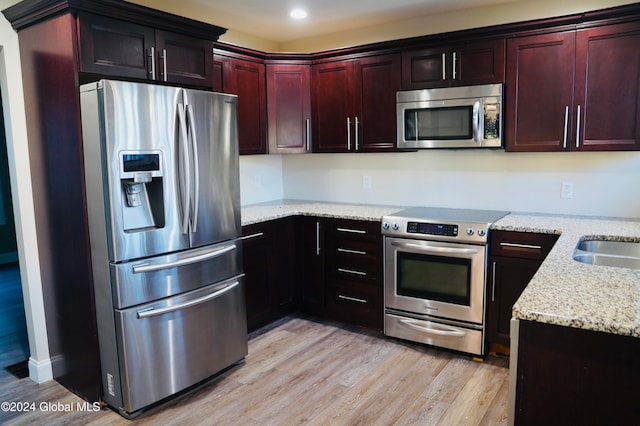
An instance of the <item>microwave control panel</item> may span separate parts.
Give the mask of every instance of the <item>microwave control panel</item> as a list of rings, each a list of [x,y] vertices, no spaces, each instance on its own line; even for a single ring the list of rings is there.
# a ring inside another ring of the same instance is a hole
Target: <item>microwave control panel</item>
[[[485,103],[484,106],[484,140],[495,140],[500,138],[500,103]]]

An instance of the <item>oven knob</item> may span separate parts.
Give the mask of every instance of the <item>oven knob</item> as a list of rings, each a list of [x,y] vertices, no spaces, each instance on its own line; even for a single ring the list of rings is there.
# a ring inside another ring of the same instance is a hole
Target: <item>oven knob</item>
[[[467,228],[466,232],[468,236],[469,235],[470,236],[474,234],[474,229],[472,228]]]
[[[478,230],[478,235],[481,237],[485,236],[486,232],[485,230],[481,228],[481,229]]]
[[[399,229],[399,225],[396,223],[395,222],[392,226],[392,229],[396,231]]]
[[[387,222],[383,222],[382,224],[382,228],[386,230],[390,229],[389,228],[389,224]]]

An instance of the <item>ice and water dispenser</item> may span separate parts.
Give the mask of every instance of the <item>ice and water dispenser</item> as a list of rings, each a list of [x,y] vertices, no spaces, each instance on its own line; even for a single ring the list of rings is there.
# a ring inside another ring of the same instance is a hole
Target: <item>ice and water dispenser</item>
[[[124,228],[125,232],[134,232],[147,230],[151,228],[164,228],[164,203],[163,184],[162,151],[144,152],[136,152],[130,151],[121,153],[120,174],[122,193],[122,204]]]

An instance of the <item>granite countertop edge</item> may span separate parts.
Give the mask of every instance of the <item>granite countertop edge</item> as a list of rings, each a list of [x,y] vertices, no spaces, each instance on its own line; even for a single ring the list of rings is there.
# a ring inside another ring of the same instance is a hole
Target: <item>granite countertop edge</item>
[[[583,264],[572,259],[572,254],[580,238],[585,236],[608,240],[640,241],[640,221],[616,218],[527,213],[516,212],[508,215],[494,223],[490,229],[523,232],[558,234],[558,240],[514,306],[511,314],[518,319],[640,338],[640,270]],[[374,221],[380,221],[382,216],[393,213],[407,207],[292,200],[278,200],[242,207],[242,226],[275,219],[298,215]]]

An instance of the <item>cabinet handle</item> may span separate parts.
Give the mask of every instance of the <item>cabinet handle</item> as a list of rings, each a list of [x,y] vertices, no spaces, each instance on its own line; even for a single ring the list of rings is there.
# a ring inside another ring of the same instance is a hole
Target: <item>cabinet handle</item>
[[[167,52],[165,48],[164,50],[163,48],[161,57],[163,61],[163,74],[162,72],[163,77],[163,81],[168,81],[167,76]]]
[[[565,109],[564,131],[564,135],[563,148],[566,149],[567,147],[567,142],[568,126],[569,106],[566,106]]]
[[[446,54],[444,53],[442,53],[442,80],[445,81],[446,79]]]
[[[500,242],[500,246],[507,247],[522,248],[529,249],[538,250],[542,249],[542,246],[538,245],[521,244],[517,243]]]
[[[346,118],[347,128],[347,148],[349,152],[351,149],[351,134],[350,130],[351,124],[350,117],[348,117]]]
[[[149,69],[148,73],[149,73],[151,79],[154,80],[156,79],[155,55],[155,49],[156,48],[152,47],[148,49],[147,55],[149,63]]]
[[[321,248],[320,247],[320,222],[316,222],[316,255],[319,256]]]
[[[351,301],[362,303],[367,303],[367,301],[363,299],[356,298],[342,295],[338,295],[339,298]]]
[[[337,251],[343,253],[354,254],[361,255],[365,255],[368,253],[365,251],[349,249],[339,248],[338,247]]]
[[[357,116],[355,118],[355,151],[358,151],[359,147],[358,145],[359,139],[359,130],[358,132],[359,120]]]
[[[457,54],[454,50],[453,55],[453,61],[452,66],[453,64],[452,75],[452,79],[455,80],[456,80],[457,76],[456,67],[457,58]]]
[[[580,148],[580,134],[581,114],[581,105],[578,105],[577,110],[577,117],[576,136],[576,148]]]
[[[310,119],[306,119],[306,148],[307,152],[311,152],[311,148],[310,143],[311,139],[310,134]]]
[[[491,298],[491,302],[494,302],[495,300],[495,294],[496,274],[496,262],[494,261],[492,265],[492,285]]]
[[[359,271],[341,268],[336,269],[340,272],[350,274],[362,276],[366,276],[368,274],[365,272]]]
[[[340,228],[340,227],[336,229],[338,230],[336,231],[341,232],[354,233],[361,234],[366,234],[366,232],[365,230],[361,230],[345,228]]]
[[[240,237],[241,240],[247,240],[263,236],[264,234],[264,232],[259,232],[249,235]]]

